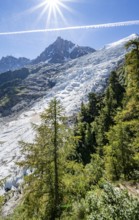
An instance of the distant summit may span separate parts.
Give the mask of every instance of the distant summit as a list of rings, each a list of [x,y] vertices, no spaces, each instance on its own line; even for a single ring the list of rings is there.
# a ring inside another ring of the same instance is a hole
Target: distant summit
[[[36,59],[32,60],[22,57],[18,58],[11,56],[2,57],[0,60],[0,73],[6,72],[10,70],[13,71],[17,69],[19,69],[26,66],[26,65],[33,64],[37,64],[41,62],[54,63],[63,63],[66,61],[80,57],[87,54],[95,52],[95,49],[88,47],[83,47],[76,45],[70,41],[62,39],[61,37],[58,37],[55,42],[46,48]]]
[[[0,60],[0,73],[5,72],[10,70],[14,70],[19,69],[26,65],[30,63],[30,60],[26,58],[22,57],[18,58],[16,58],[12,56],[5,56],[7,57],[2,57]]]
[[[12,71],[26,67],[26,66],[32,64],[30,65],[41,63],[41,62],[57,64],[55,63],[63,63],[67,61],[75,59],[85,55],[90,54],[96,51],[96,50],[90,47],[80,46],[73,43],[71,41],[65,40],[60,37],[58,37],[55,42],[46,48],[38,57],[33,60],[30,60],[26,58],[22,57],[18,58],[11,56],[2,57],[0,60],[0,73],[6,72],[10,70]],[[139,35],[137,34],[133,34],[129,36],[113,43],[112,43],[105,45],[105,49],[109,49],[116,46],[120,46],[131,40],[138,39],[139,39]]]
[[[33,63],[47,62],[50,63],[62,63],[68,60],[73,59],[80,57],[89,53],[91,53],[95,52],[95,49],[88,47],[83,47],[76,45],[70,41],[62,39],[61,37],[58,37],[54,43],[49,46],[34,60],[33,59]]]

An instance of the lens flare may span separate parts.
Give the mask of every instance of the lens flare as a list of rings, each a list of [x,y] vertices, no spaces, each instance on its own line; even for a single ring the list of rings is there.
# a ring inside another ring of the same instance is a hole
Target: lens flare
[[[58,7],[59,3],[60,5],[60,0],[46,0],[46,4],[50,5],[49,6],[49,7],[54,8]]]
[[[66,17],[64,15],[65,11],[69,11],[70,13],[74,12],[68,5],[68,3],[73,2],[79,1],[77,0],[40,0],[40,3],[36,5],[32,8],[27,11],[29,13],[33,13],[35,11],[39,10],[40,12],[40,13],[37,20],[39,21],[43,18],[41,17],[45,17],[46,25],[46,27],[50,27],[51,26],[51,22],[56,23],[57,23],[57,21],[61,19],[67,26],[67,24]]]

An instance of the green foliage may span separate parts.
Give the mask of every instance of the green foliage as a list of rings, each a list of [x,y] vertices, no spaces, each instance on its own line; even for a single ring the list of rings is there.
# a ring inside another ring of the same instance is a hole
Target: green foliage
[[[77,118],[77,121],[75,127],[75,136],[81,137],[80,138],[77,144],[77,152],[83,163],[86,164],[90,162],[91,158],[91,154],[98,152],[102,157],[103,153],[103,147],[108,141],[106,134],[107,131],[109,130],[110,126],[114,124],[114,117],[116,114],[118,109],[122,107],[122,103],[123,95],[125,90],[124,90],[123,86],[119,83],[117,74],[114,72],[112,72],[109,80],[109,84],[104,96],[102,95],[97,95],[93,93],[90,93],[88,97],[88,103],[86,106],[83,102],[81,105],[81,110]]]
[[[102,179],[100,178],[103,178],[104,172],[104,163],[102,158],[97,154],[92,154],[91,161],[90,163],[85,166],[86,179],[90,187],[90,188],[94,185],[96,185],[100,183],[98,182]]]
[[[120,178],[128,179],[132,179],[134,175],[138,168],[137,161],[134,160],[138,151],[137,146],[134,147],[132,142],[131,144],[131,136],[133,141],[135,133],[134,129],[135,125],[132,121],[132,124],[128,122],[121,123],[119,122],[118,124],[111,128],[108,134],[109,144],[110,145],[105,147],[105,155],[106,153],[105,162],[106,170],[108,175],[110,179],[114,180],[118,180]]]
[[[99,116],[96,119],[94,124],[94,128],[95,132],[97,145],[99,146],[98,150],[101,156],[102,154],[103,156],[103,146],[108,143],[106,132],[109,130],[110,126],[114,124],[114,117],[116,114],[118,109],[122,107],[122,102],[124,91],[124,89],[120,84],[118,80],[117,74],[113,71],[110,76],[108,88],[106,90],[105,95],[103,100],[104,106],[101,108]]]
[[[74,130],[75,130],[75,136],[79,136],[79,140],[76,147],[77,153],[81,161],[85,164],[89,163],[91,159],[91,154],[96,152],[96,141],[94,131],[93,131],[91,123],[93,122],[96,116],[98,116],[100,108],[101,108],[101,101],[102,97],[93,93],[90,93],[88,97],[89,102],[88,103],[86,106],[83,102],[81,105],[81,110],[77,118],[77,119]]]
[[[40,126],[36,128],[37,132],[35,140],[33,144],[21,142],[22,152],[24,156],[24,161],[20,162],[19,165],[27,168],[30,170],[30,174],[25,177],[25,194],[23,204],[23,215],[25,215],[25,219],[53,219],[53,220],[60,216],[61,214],[63,203],[65,185],[64,184],[64,177],[66,170],[67,165],[70,163],[70,159],[74,151],[74,139],[70,130],[67,126],[67,122],[62,108],[60,102],[55,99],[50,102],[48,109],[41,115],[42,123]]]
[[[74,162],[76,161],[72,161],[68,164],[67,168],[67,172],[64,177],[65,189],[65,198],[67,201],[67,203],[72,203],[70,202],[74,199],[79,199],[85,196],[88,184],[86,177],[86,172],[85,174],[84,166],[82,164],[78,163]]]
[[[2,196],[0,196],[0,215],[1,213],[4,200],[4,197]]]
[[[125,191],[106,182],[110,180],[114,181],[129,180],[137,182],[139,179],[139,44],[137,40],[127,43],[127,48],[132,46],[133,50],[126,55],[124,66],[120,67],[119,72],[112,72],[104,95],[89,94],[87,104],[82,103],[73,131],[69,127],[68,121],[64,114],[61,104],[55,99],[51,101],[46,111],[41,115],[42,123],[39,127],[34,126],[36,130],[36,135],[34,143],[21,143],[24,160],[20,162],[20,166],[28,168],[31,173],[25,179],[23,201],[9,220],[54,220],[58,219],[65,220],[114,220],[137,220],[139,215],[139,200],[131,196]]]
[[[138,134],[139,130],[139,67],[138,46],[138,42],[130,42],[128,46],[133,44],[133,50],[129,53],[126,56],[124,68],[124,82],[121,86],[121,83],[117,73],[113,71],[110,76],[109,83],[104,96],[97,96],[90,93],[88,105],[81,104],[81,111],[79,114],[75,128],[75,135],[80,137],[77,147],[77,152],[83,164],[90,164],[91,158],[91,154],[98,153],[102,157],[104,157],[105,169],[106,170],[105,174],[108,178],[112,180],[125,179],[138,179],[139,161],[139,154],[138,156],[139,148]]]
[[[135,52],[137,55],[139,59],[139,39],[137,38],[138,39],[130,40],[130,41],[126,43],[125,47],[127,48],[125,49],[132,48],[132,52]]]
[[[96,192],[92,191],[88,192],[85,199],[83,199],[80,201],[74,204],[73,209],[73,213],[71,219],[75,219],[77,220],[81,219],[88,220],[114,220],[112,219],[119,220],[137,220],[139,215],[139,200],[130,196],[129,195],[126,191],[123,191],[118,188],[114,187],[110,184],[105,184],[103,190],[97,190]]]
[[[105,155],[105,166],[107,173],[108,177],[113,180],[117,180],[121,178],[128,179],[139,179],[138,171],[139,169],[139,156],[138,158],[139,146],[138,138],[139,132],[139,59],[136,50],[132,50],[126,57],[125,67],[126,73],[126,91],[124,99],[124,104],[123,109],[116,114],[115,121],[116,125],[110,128],[107,136],[109,143],[104,149]]]

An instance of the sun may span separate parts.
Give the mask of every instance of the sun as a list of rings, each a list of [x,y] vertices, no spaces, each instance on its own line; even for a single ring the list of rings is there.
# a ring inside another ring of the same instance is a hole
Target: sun
[[[77,1],[79,0],[37,0],[41,2],[38,4],[26,11],[28,13],[34,13],[36,11],[40,11],[38,16],[36,22],[38,22],[43,18],[45,18],[46,26],[46,27],[50,27],[52,22],[56,24],[57,24],[58,21],[60,21],[60,18],[67,26],[67,21],[65,15],[64,17],[64,13],[66,16],[65,10],[71,13],[75,12],[68,6],[68,3]]]
[[[55,20],[58,15],[60,15],[62,17],[61,7],[65,7],[64,3],[63,5],[63,0],[44,0],[44,8],[43,13],[46,13],[48,16],[48,24],[50,20],[50,18],[51,18],[53,17]]]
[[[45,3],[51,8],[57,8],[58,6],[58,4],[59,6],[61,1],[59,0],[45,0]]]

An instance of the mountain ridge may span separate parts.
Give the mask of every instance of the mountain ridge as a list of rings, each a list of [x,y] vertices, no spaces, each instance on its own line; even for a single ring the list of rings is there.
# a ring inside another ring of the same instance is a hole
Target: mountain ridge
[[[2,57],[0,60],[0,73],[6,72],[10,70],[14,70],[19,69],[29,64],[30,62],[30,60],[24,57],[21,57],[17,58],[13,56],[9,56],[9,55],[5,57]]]
[[[61,37],[58,37],[55,42],[49,45],[37,58],[32,61],[33,64],[36,64],[40,62],[55,63],[64,63],[65,61],[74,59],[80,57],[89,53],[93,53],[96,50],[90,47],[82,47],[75,44],[70,41],[62,39]]]
[[[58,37],[55,41],[46,48],[39,56],[32,60],[28,59],[29,58],[21,57],[17,58],[13,56],[9,56],[9,55],[0,59],[0,73],[6,72],[11,70],[12,71],[19,69],[26,66],[31,65],[37,64],[41,62],[52,63],[63,63],[69,60],[71,60],[80,57],[89,53],[93,53],[96,50],[90,47],[79,46],[71,42],[72,41],[65,40],[60,37]]]

